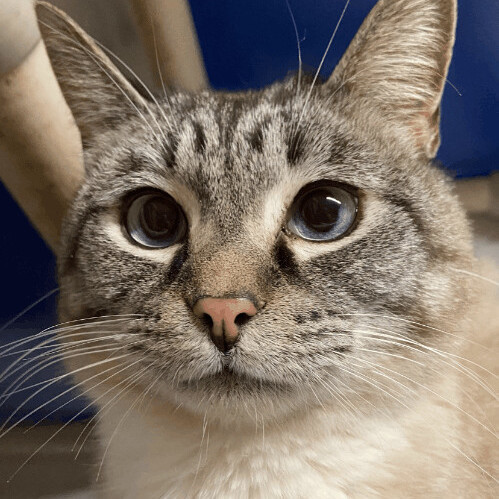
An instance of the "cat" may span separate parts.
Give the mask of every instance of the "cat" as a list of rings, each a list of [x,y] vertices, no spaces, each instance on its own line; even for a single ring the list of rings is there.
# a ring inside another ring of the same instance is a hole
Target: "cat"
[[[104,497],[232,498],[431,497],[497,497],[498,452],[494,432],[494,347],[494,293],[478,280],[468,223],[445,174],[432,163],[439,145],[440,102],[453,48],[457,0],[378,0],[328,81],[322,83],[301,73],[261,90],[237,93],[203,91],[195,95],[170,90],[161,98],[136,89],[86,34],[62,12],[44,3],[37,4],[40,27],[55,73],[81,133],[85,159],[85,179],[65,219],[58,258],[60,297],[60,342],[76,381],[96,405],[102,470],[99,491]],[[82,341],[89,338],[96,343],[79,356]]]

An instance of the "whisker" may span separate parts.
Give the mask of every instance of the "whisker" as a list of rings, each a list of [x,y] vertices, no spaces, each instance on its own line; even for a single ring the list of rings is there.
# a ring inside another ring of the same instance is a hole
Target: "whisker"
[[[390,369],[380,365],[381,364],[376,364],[368,361],[364,359],[355,359],[360,362],[366,363],[371,366],[374,370],[369,371],[375,373],[382,377],[387,379],[392,382],[398,385],[405,391],[407,391],[416,396],[417,394],[416,390],[411,388],[397,380],[396,380],[384,373],[379,371],[378,367],[386,370],[390,372]],[[362,368],[364,366],[359,366],[354,363],[348,364],[353,366]]]
[[[353,376],[361,379],[370,385],[376,388],[384,393],[404,407],[409,410],[409,407],[399,399],[391,393],[383,388],[381,387],[389,388],[381,382],[372,379],[370,377],[351,370],[342,365],[334,364],[334,367],[344,371]],[[328,359],[324,357],[325,360],[330,360]]]
[[[78,436],[71,450],[74,451],[80,439],[84,434],[87,429],[98,416],[101,420],[104,415],[108,413],[110,409],[111,409],[134,383],[147,373],[147,371],[155,364],[154,360],[150,365],[146,366],[138,372],[131,375],[112,387],[93,401],[96,402],[105,396],[110,392],[116,389],[125,383],[129,383],[124,387],[109,400],[91,417]],[[76,454],[75,459],[77,459],[93,429],[92,427],[83,440]]]
[[[8,393],[13,387],[16,392],[18,387],[44,369],[52,365],[60,362],[62,358],[58,357],[55,359],[51,358],[48,362],[37,369],[33,372],[27,377],[25,372],[20,376],[2,393],[1,398],[5,398],[0,405],[1,407],[12,394],[13,396],[13,392]],[[64,358],[68,359],[91,354],[96,354],[106,352],[113,352],[125,347],[117,348],[103,348],[108,346],[106,345],[100,345],[97,347],[92,347],[87,349],[83,349],[65,357]],[[54,383],[68,376],[65,374],[60,375],[45,381],[46,387],[50,386]],[[115,347],[115,344],[110,344],[110,347]],[[18,385],[19,379],[21,381]]]
[[[124,62],[123,60],[102,44],[98,40],[94,40],[96,44],[100,46],[104,51],[114,58],[122,65],[126,68],[141,85],[148,94],[155,104],[160,112],[166,124],[170,125],[172,121],[168,119],[163,109],[154,95],[143,81],[132,69],[129,65]],[[157,126],[161,129],[158,122],[155,120]],[[165,136],[163,135],[164,140],[166,140]],[[165,90],[163,85],[164,92]],[[166,98],[166,91],[165,96]]]
[[[56,351],[49,359],[45,358],[41,361],[22,373],[20,377],[15,380],[0,396],[0,398],[4,397],[6,392],[20,380],[25,377],[24,381],[30,379],[39,372],[49,366],[59,362],[64,355]],[[28,354],[25,354],[9,365],[0,376],[0,380],[5,380],[20,370],[24,370],[29,363],[36,362],[41,356],[36,356],[30,360],[13,370],[11,369],[20,362]],[[97,348],[102,348],[102,345],[98,345],[93,347],[87,347],[83,349],[85,352],[92,353],[93,349]],[[73,358],[77,354],[69,356],[65,356],[65,358]],[[46,357],[46,353],[43,353],[42,356]],[[115,344],[113,343],[107,345],[112,346]],[[44,364],[45,362],[49,363]],[[0,405],[1,406],[3,402]]]
[[[106,456],[112,441],[117,433],[120,427],[130,412],[137,403],[142,397],[142,394],[138,394],[140,395],[134,400],[129,408],[117,424],[115,429],[109,440],[103,455],[96,478],[96,482],[99,480],[105,458]],[[158,376],[152,383],[147,390],[149,391],[155,383],[159,380],[164,370],[163,368]],[[120,393],[120,399],[122,394],[126,389],[125,387]],[[88,438],[89,434],[86,435],[85,440]],[[82,447],[80,447],[78,453],[81,451]],[[132,385],[133,384],[136,380],[132,381]],[[81,445],[83,446],[85,442]],[[109,410],[110,408],[106,409]]]
[[[450,446],[452,447],[466,459],[478,468],[479,470],[490,478],[497,483],[499,483],[499,481],[486,470],[481,466],[474,460],[463,452],[463,451],[453,444],[450,440],[446,439],[445,439]]]
[[[32,394],[21,404],[15,409],[2,425],[0,428],[0,439],[21,423],[37,411],[45,406],[57,398],[72,390],[72,387],[50,400],[44,403],[28,414],[24,416],[18,421],[8,428],[5,429],[8,424],[17,413],[32,399],[39,393],[56,382],[54,380],[36,391]],[[129,353],[111,359],[107,359],[90,364],[74,370],[72,372],[64,374],[63,377],[67,377],[81,371],[102,365],[108,362],[116,361],[132,355]]]
[[[477,363],[471,360],[453,353],[431,347],[399,333],[394,332],[383,328],[379,328],[372,326],[366,326],[373,329],[394,334],[400,337],[400,340],[418,346],[439,356],[449,360],[452,364],[457,366],[477,381],[481,386],[486,387],[491,390],[485,382],[474,372],[456,360],[457,359],[467,362],[482,370],[494,378],[498,378],[499,376]]]
[[[160,80],[161,85],[163,92],[164,97],[168,100],[168,95],[166,91],[166,87],[164,81],[160,63],[159,58],[156,35],[154,25],[154,21],[153,23],[151,19],[150,25],[151,24],[153,40],[155,54],[155,58],[156,66]]]
[[[41,357],[50,355],[52,351],[53,352],[57,350],[62,349],[62,345],[59,345],[55,340],[53,344],[49,344],[38,346],[33,347],[29,349],[25,349],[12,352],[8,353],[4,355],[0,354],[0,358],[14,357],[21,354],[33,352],[38,351],[42,351],[39,356],[41,359]],[[100,341],[100,338],[94,338],[96,339],[84,340],[75,340],[65,343],[64,346],[69,348],[71,345],[78,344],[82,344],[95,342]]]
[[[334,381],[337,382],[341,383],[347,390],[353,393],[362,400],[369,405],[376,409],[378,409],[378,407],[370,401],[368,400],[355,390],[347,384],[340,379],[335,377]],[[329,371],[325,370],[326,374],[327,373]]]
[[[39,452],[65,428],[77,418],[81,414],[90,407],[93,403],[90,403],[76,414],[70,419],[62,426],[55,431],[52,435],[29,456],[21,464],[11,476],[7,480],[8,484],[25,466],[35,455]]]
[[[58,381],[60,380],[65,376],[62,374],[55,376],[33,384],[21,388],[17,388],[13,391],[8,392],[9,388],[4,391],[5,395],[0,395],[0,399],[3,397],[9,397],[18,393],[29,390],[53,380]],[[25,378],[19,386],[25,383],[27,380]],[[113,345],[111,344],[106,344],[105,347]],[[50,367],[46,365],[42,368]]]
[[[0,333],[6,329],[20,318],[39,304],[53,295],[60,289],[57,287],[48,292],[31,304],[5,323],[1,328],[0,326]]]
[[[296,39],[298,55],[298,64],[299,62],[298,73],[297,88],[296,95],[299,95],[301,86],[302,68],[302,62],[301,45],[295,18],[289,2],[289,0],[286,0],[286,4],[290,15],[293,26]]]
[[[339,19],[331,36],[328,43],[317,70],[312,81],[311,85],[304,102],[303,108],[297,123],[296,129],[299,129],[301,122],[309,101],[316,82],[326,58],[328,54],[332,44],[350,3],[350,0],[347,0],[345,4]]]
[[[488,350],[490,349],[479,343],[472,340],[444,330],[431,326],[415,321],[404,318],[393,316],[381,314],[365,313],[338,313],[337,316],[340,317],[372,317],[385,319],[402,322],[420,327],[446,335],[450,336],[455,338],[475,345]]]
[[[112,320],[106,318],[116,318],[115,321],[119,322],[127,319],[140,318],[145,316],[137,314],[127,314],[122,316],[116,315],[104,316],[100,316],[81,319],[66,322],[51,326],[38,333],[31,335],[27,338],[22,338],[5,344],[0,347],[0,351],[5,349],[4,353],[8,352],[17,347],[41,338],[55,333],[60,334],[67,332],[80,327],[83,328],[93,325],[98,325],[112,323]],[[87,324],[82,324],[83,322],[102,318],[106,319],[102,321],[90,322]]]
[[[340,404],[354,419],[358,419],[358,415],[354,413],[357,412],[355,407],[346,397],[342,396],[341,398],[342,394],[336,390],[333,390],[334,387],[322,380],[315,372],[312,376],[318,383],[322,385],[331,396],[340,403]]]
[[[85,390],[78,393],[77,395],[61,405],[46,415],[35,423],[24,432],[25,433],[29,431],[40,424],[44,420],[49,417],[54,413],[58,411],[75,400],[86,395],[97,387],[109,381],[109,380],[142,361],[142,358],[130,364],[126,362],[124,362],[116,366],[111,367],[74,385],[73,388],[76,389],[86,384],[92,379],[114,370],[119,369],[118,371],[108,376],[91,387]],[[95,403],[93,401],[86,407],[88,408]],[[125,367],[121,366],[125,365]]]
[[[403,378],[413,383],[423,389],[436,396],[471,419],[496,438],[498,437],[492,430],[476,418],[460,407],[449,400],[428,387],[417,381],[412,379],[407,376],[403,374],[378,364],[377,367],[386,370]],[[368,361],[364,359],[355,359],[368,364],[374,365]]]
[[[453,267],[449,267],[450,269],[451,270],[455,272],[464,274],[475,278],[480,279],[496,286],[499,286],[499,282],[486,277],[480,275],[476,273],[462,269],[455,268]]]
[[[95,481],[98,481],[101,473],[103,464],[112,441],[117,433],[120,426],[125,420],[130,412],[140,399],[143,394],[139,394],[133,402],[128,409],[123,415],[116,426],[104,450]],[[148,365],[142,372],[141,376],[133,379],[132,384],[136,383],[138,379],[145,375],[150,368]],[[119,398],[113,403],[111,407],[117,402],[126,391],[130,387],[126,387],[118,393]],[[85,439],[85,441],[88,437],[88,434]],[[86,442],[84,441],[82,445]],[[77,452],[79,453],[81,449]]]
[[[439,351],[398,333],[392,332],[396,336],[392,336],[372,331],[352,329],[350,332],[360,334],[367,337],[371,340],[392,345],[410,350],[422,354],[427,354],[431,353],[437,355],[439,361],[463,374],[468,378],[476,383],[495,399],[498,399],[491,387],[475,372],[451,358],[449,359],[447,355],[452,355],[445,352]],[[322,333],[335,337],[343,333]],[[373,328],[385,331],[389,331],[381,328]]]
[[[369,352],[378,355],[388,356],[392,357],[420,365],[427,371],[431,371],[437,375],[441,375],[442,372],[436,369],[431,367],[426,364],[407,357],[401,355],[397,355],[389,352],[377,350],[368,349],[360,347],[356,347],[356,350]],[[488,417],[483,409],[469,393],[457,383],[456,387],[460,393],[466,397],[488,420]],[[494,429],[492,422],[489,426]],[[424,351],[420,353],[426,354]]]
[[[397,336],[390,338],[392,338],[404,341],[418,346],[426,350],[431,351],[436,354],[445,358],[454,357],[449,360],[472,376],[484,383],[478,375],[465,366],[455,360],[455,358],[468,362],[473,365],[484,371],[492,377],[497,378],[498,376],[484,367],[467,358],[448,352],[434,348],[417,341],[413,338],[411,338],[401,333],[392,331],[385,328],[380,328],[370,325],[365,325],[362,327],[370,328],[377,331],[387,332]],[[363,334],[367,334],[367,331],[363,330],[353,330],[351,331]],[[482,345],[476,344],[480,346]]]
[[[128,94],[118,83],[104,67],[104,62],[82,44],[76,40],[66,35],[52,26],[42,21],[38,21],[42,24],[81,49],[96,65],[107,77],[117,89],[118,89],[128,102],[131,107],[135,110],[137,114],[149,128],[151,132],[158,142],[158,143],[162,143],[162,142],[144,115],[133,101]],[[155,123],[165,142],[166,142],[166,138],[154,115],[146,104],[145,108]]]
[[[318,402],[319,404],[322,408],[325,414],[327,414],[326,408],[325,407],[315,391],[311,385],[308,386],[308,387],[311,391]]]

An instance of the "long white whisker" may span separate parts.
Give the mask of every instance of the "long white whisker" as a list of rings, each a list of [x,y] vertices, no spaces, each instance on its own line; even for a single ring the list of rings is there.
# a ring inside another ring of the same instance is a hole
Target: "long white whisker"
[[[348,398],[344,397],[340,398],[343,394],[342,394],[334,387],[330,384],[323,380],[318,375],[314,373],[313,378],[320,384],[324,387],[324,388],[334,399],[338,401],[341,406],[350,414],[356,419],[358,419],[357,413],[356,415],[357,410]]]
[[[170,124],[170,120],[167,117],[163,109],[154,95],[146,85],[131,68],[130,66],[126,64],[123,60],[99,42],[96,39],[95,41],[101,48],[118,61],[133,75],[145,90],[156,105],[165,121],[165,123]],[[163,84],[163,90],[165,93],[166,98],[166,92]],[[159,123],[156,123],[158,126],[159,128]],[[162,76],[161,79],[162,82]]]
[[[1,438],[22,422],[32,415],[32,414],[52,401],[47,401],[35,410],[24,416],[18,421],[8,428],[5,429],[8,424],[17,413],[33,398],[39,393],[57,381],[52,381],[36,391],[32,394],[21,404],[15,410],[5,421],[0,428],[0,438]],[[128,353],[115,358],[107,359],[90,364],[74,370],[70,373],[67,373],[62,376],[64,378],[87,369],[99,366],[109,362],[116,361],[132,355]],[[59,397],[73,389],[71,388],[56,396]]]
[[[45,294],[34,302],[25,308],[20,312],[8,321],[0,328],[0,333],[6,329],[24,315],[39,304],[53,295],[59,290],[59,286],[50,291]]]
[[[89,388],[79,393],[75,396],[46,415],[42,419],[38,421],[30,427],[24,432],[26,432],[37,426],[45,419],[68,404],[92,391],[97,387],[107,382],[124,371],[134,366],[142,361],[142,358],[130,364],[126,362],[126,361],[122,363],[107,369],[80,382],[73,386],[74,389],[76,389],[83,385],[87,384],[91,380],[113,370],[118,369],[118,371],[113,373]],[[85,407],[88,408],[93,405],[95,401],[93,401]]]
[[[386,370],[403,378],[413,383],[423,389],[436,396],[471,419],[496,438],[498,437],[492,430],[476,418],[457,405],[428,387],[417,381],[412,379],[407,376],[403,374],[378,364],[377,367]],[[372,365],[374,364],[364,359],[355,359],[368,364]]]
[[[364,359],[356,359],[356,361],[366,363],[371,366],[372,370],[369,372],[373,372],[386,379],[400,386],[404,391],[408,391],[413,395],[417,395],[417,391],[411,388],[406,385],[382,372],[378,368],[385,369],[390,372],[390,369],[380,365],[381,364],[376,364],[368,361]],[[360,366],[353,362],[349,365],[353,365],[354,367],[358,367],[362,368],[364,366]]]
[[[135,399],[119,421],[110,437],[103,454],[96,477],[96,481],[98,481],[101,473],[104,461],[111,444],[119,429],[132,410],[139,401],[143,394],[139,394]],[[158,376],[150,385],[149,390],[161,376],[162,371]]]
[[[383,386],[387,387],[383,384],[367,376],[351,370],[342,365],[334,364],[335,368],[342,370],[353,376],[361,379],[370,385],[376,388],[384,393],[407,409],[409,409],[409,407],[399,399],[391,393],[383,388]],[[324,357],[325,360],[330,360],[328,359]]]
[[[350,3],[350,0],[347,0],[345,4],[342,12],[333,32],[332,36],[331,36],[325,51],[323,55],[317,70],[312,81],[310,88],[305,99],[303,107],[297,124],[296,129],[298,129],[301,122],[309,101],[316,82],[329,51],[332,44],[346,12]]]
[[[7,353],[15,348],[49,335],[62,334],[73,330],[79,328],[83,329],[92,326],[113,323],[113,321],[120,322],[130,319],[144,317],[143,315],[137,314],[129,314],[121,316],[117,315],[91,317],[89,318],[75,320],[62,323],[51,326],[27,338],[21,338],[0,346],[0,351],[4,350],[3,353]],[[104,319],[106,320],[90,322],[83,324],[86,321],[94,320],[95,319]]]
[[[468,342],[475,345],[483,348],[489,350],[489,348],[479,343],[472,340],[447,331],[415,321],[404,318],[381,314],[363,313],[338,313],[337,316],[340,317],[372,317],[386,319],[390,320],[397,321],[420,327],[446,335],[453,337],[462,341]]]
[[[20,366],[14,369],[13,368],[17,362],[13,361],[5,371],[5,375],[0,379],[4,380],[11,376],[16,372],[30,364],[40,359],[44,360],[48,357],[57,355],[67,350],[94,343],[102,342],[103,340],[112,338],[116,339],[120,337],[119,331],[116,332],[119,334],[113,335],[106,334],[105,336],[67,341],[61,343],[59,338],[55,337],[51,340],[35,346],[29,349],[11,352],[0,357],[15,356],[23,354],[21,359],[26,361]],[[38,354],[30,358],[29,354]],[[109,329],[106,333],[113,333]],[[92,332],[92,334],[98,334],[98,332]],[[80,334],[76,334],[73,336],[81,336]]]
[[[301,86],[302,68],[302,62],[301,45],[295,18],[289,2],[289,0],[286,0],[286,4],[292,21],[293,26],[297,44],[298,58],[299,67],[298,68],[298,73],[297,88],[296,95],[299,95]]]
[[[127,362],[123,362],[119,364],[106,369],[72,386],[73,389],[77,389],[81,386],[87,383],[94,378],[99,377],[111,371],[121,368],[120,370],[112,374],[107,376],[105,379],[94,385],[90,388],[79,393],[50,412],[36,422],[25,430],[24,433],[26,433],[36,427],[53,414],[72,402],[85,395],[92,390],[98,386],[106,382],[110,379],[132,366],[134,364],[128,364]],[[92,404],[91,402],[87,407],[88,409]],[[123,368],[123,364],[125,367]]]
[[[466,459],[474,465],[482,472],[490,478],[497,483],[499,483],[499,481],[486,470],[475,461],[456,446],[449,440],[445,439],[448,444],[452,447]]]
[[[103,61],[100,59],[82,44],[61,32],[55,28],[40,20],[39,22],[58,34],[60,36],[73,43],[86,53],[106,76],[121,93],[136,112],[138,116],[142,118],[146,125],[150,128],[151,132],[158,142],[158,143],[162,143],[162,142],[144,115],[126,92],[103,66]],[[163,141],[166,142],[166,138],[154,115],[146,104],[146,109],[163,137]]]
[[[454,268],[455,267],[451,267],[449,268],[455,272],[464,274],[475,278],[480,279],[496,286],[499,286],[499,282],[486,277],[480,275],[476,273],[462,269]]]
[[[9,483],[24,467],[30,460],[54,438],[65,428],[71,423],[82,413],[89,408],[93,404],[89,404],[82,409],[70,419],[62,426],[56,430],[57,431],[50,437],[41,445],[27,458],[21,464],[12,475],[8,478],[7,483]]]
[[[161,85],[165,99],[170,103],[170,99],[169,99],[161,68],[157,44],[156,34],[154,26],[154,23],[151,18],[150,22],[152,31],[154,48],[155,54],[155,58],[156,66],[160,80]]]
[[[93,347],[83,350],[64,357],[68,359],[88,355],[110,352],[115,352],[126,347],[117,347],[113,344],[111,344],[111,348],[103,348],[107,345],[100,345],[97,347]],[[61,358],[56,358],[41,367],[26,377],[24,373],[1,394],[4,399],[0,405],[2,406],[13,392],[9,393],[9,389],[16,384],[19,379],[20,379],[24,382],[30,379],[42,370],[52,365],[60,362]],[[55,383],[68,376],[65,374],[60,375],[45,381],[43,387],[39,389],[36,393],[39,393]]]
[[[15,390],[5,394],[5,395],[0,396],[0,400],[3,397],[9,397],[16,394],[21,393],[21,392],[31,390],[36,387],[47,383],[54,380],[57,381],[61,380],[62,377],[64,377],[64,374],[60,374],[58,375],[44,380],[27,386],[23,386],[22,388],[16,388]],[[23,384],[28,380],[23,380],[22,384]],[[47,366],[43,367],[46,368]]]
[[[72,451],[75,449],[79,441],[87,429],[97,417],[101,418],[114,406],[130,387],[145,375],[154,364],[154,362],[151,364],[146,366],[137,372],[127,377],[120,382],[109,389],[93,401],[96,402],[101,399],[109,393],[124,384],[126,385],[99,409],[86,424],[82,431],[80,433],[72,447]],[[77,459],[83,448],[93,429],[92,427],[83,440],[75,456],[75,460]]]
[[[356,347],[356,350],[364,351],[378,355],[388,356],[392,357],[420,365],[427,371],[431,371],[437,375],[437,376],[443,373],[435,368],[431,367],[426,364],[404,356],[395,354],[389,352],[378,350],[368,349],[360,347]],[[477,403],[475,399],[471,396],[457,383],[456,387],[460,393],[464,395],[488,420],[488,417],[481,406]],[[426,352],[421,352],[421,353],[426,355]],[[493,426],[492,424],[490,426],[493,430]],[[455,366],[451,366],[451,367],[455,368]]]
[[[420,354],[427,354],[431,353],[437,356],[440,362],[461,373],[476,383],[495,399],[498,399],[491,387],[475,372],[453,359],[448,357],[449,353],[437,350],[438,354],[430,347],[398,333],[392,332],[394,336],[381,333],[375,331],[352,329],[351,332],[363,335],[371,340],[380,343],[385,343],[416,352]],[[337,337],[343,333],[322,333],[333,337]],[[378,328],[373,328],[385,331],[389,330]]]
[[[25,372],[23,372],[4,390],[0,396],[3,400],[0,404],[0,408],[13,394],[20,392],[19,388],[30,379],[34,377],[40,372],[55,364],[58,364],[64,358],[68,359],[84,355],[96,354],[108,351],[113,352],[116,347],[116,343],[107,343],[93,346],[67,350],[73,355],[69,355],[65,352],[55,354],[37,363]],[[54,379],[60,380],[62,375],[56,377],[45,381],[46,384]],[[21,366],[17,369],[21,369],[25,366]]]
[[[479,380],[485,386],[487,386],[475,372],[471,371],[468,367],[464,366],[459,362],[456,359],[467,362],[482,370],[494,378],[498,378],[498,376],[486,368],[471,360],[453,353],[431,347],[399,333],[394,332],[383,328],[378,328],[374,326],[365,326],[372,329],[390,333],[399,336],[400,340],[417,346],[432,353],[448,360],[453,364],[457,366],[476,379],[477,383]]]

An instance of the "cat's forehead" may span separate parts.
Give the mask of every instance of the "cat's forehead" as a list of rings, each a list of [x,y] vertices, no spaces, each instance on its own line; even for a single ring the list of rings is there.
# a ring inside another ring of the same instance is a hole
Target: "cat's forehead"
[[[234,233],[243,220],[259,219],[269,213],[276,213],[288,206],[303,187],[315,181],[330,180],[381,194],[393,192],[395,184],[401,197],[403,190],[405,162],[386,155],[358,123],[342,112],[341,104],[322,96],[320,91],[310,94],[306,91],[297,92],[295,82],[274,85],[261,91],[236,94],[205,92],[192,96],[182,94],[171,96],[152,108],[151,116],[133,115],[122,128],[115,131],[110,141],[102,141],[90,163],[96,163],[95,175],[90,175],[87,189],[89,205],[111,206],[131,192],[150,187],[162,190],[172,195],[187,211],[194,210],[202,220],[211,219],[217,228]],[[410,196],[416,196],[414,188],[406,188]]]
[[[250,92],[243,94],[204,93],[196,96],[180,96],[166,101],[164,105],[153,110],[154,121],[137,115],[122,130],[118,130],[113,141],[104,145],[106,151],[98,161],[102,164],[101,173],[117,177],[117,182],[134,185],[140,178],[147,183],[153,178],[158,177],[184,184],[202,197],[230,197],[234,195],[254,197],[258,192],[269,189],[289,177],[299,182],[316,180],[328,175],[334,180],[360,185],[375,180],[379,172],[372,168],[377,156],[372,147],[361,139],[358,128],[352,127],[349,121],[316,94],[310,99],[285,85],[279,85],[260,92]]]

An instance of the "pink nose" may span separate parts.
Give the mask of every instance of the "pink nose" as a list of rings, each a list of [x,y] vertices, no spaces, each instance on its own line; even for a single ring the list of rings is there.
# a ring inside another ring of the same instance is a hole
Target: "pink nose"
[[[257,313],[257,309],[251,300],[244,298],[216,298],[208,297],[199,299],[195,304],[193,308],[194,314],[207,322],[210,328],[210,337],[219,350],[225,353],[231,348],[238,338],[239,332],[239,326],[249,318]]]

